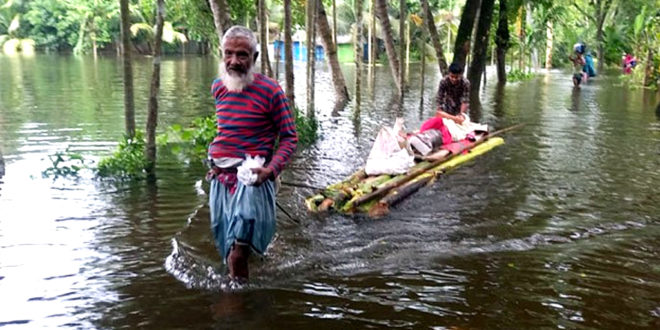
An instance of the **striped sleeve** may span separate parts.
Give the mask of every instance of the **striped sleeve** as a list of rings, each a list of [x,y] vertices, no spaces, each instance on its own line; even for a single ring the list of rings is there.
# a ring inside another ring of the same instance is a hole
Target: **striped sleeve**
[[[271,162],[268,164],[268,168],[272,169],[274,176],[279,175],[289,161],[296,150],[298,139],[295,125],[295,121],[287,99],[279,85],[276,85],[271,103],[271,112],[274,123],[279,132],[279,144],[278,148],[273,155]]]

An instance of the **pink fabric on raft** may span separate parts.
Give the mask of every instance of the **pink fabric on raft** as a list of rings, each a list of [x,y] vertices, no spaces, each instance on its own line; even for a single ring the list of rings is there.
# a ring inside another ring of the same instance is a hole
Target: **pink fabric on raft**
[[[430,129],[435,129],[440,131],[442,135],[442,139],[445,144],[452,140],[452,138],[446,126],[445,126],[441,117],[434,117],[427,120],[422,124],[420,129],[420,133]]]

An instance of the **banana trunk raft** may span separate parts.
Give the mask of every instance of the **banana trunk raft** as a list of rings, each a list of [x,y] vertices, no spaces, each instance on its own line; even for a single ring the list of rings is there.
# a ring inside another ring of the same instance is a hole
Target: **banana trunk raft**
[[[454,168],[479,156],[504,143],[503,138],[496,136],[520,126],[516,125],[490,134],[479,136],[475,142],[461,141],[445,146],[429,155],[420,159],[407,173],[396,175],[388,175],[368,176],[363,168],[357,171],[341,182],[332,184],[316,194],[306,199],[306,206],[311,213],[318,213],[333,211],[345,214],[367,214],[373,217],[378,217],[389,213],[389,208],[412,194],[424,186],[433,182],[436,178]]]

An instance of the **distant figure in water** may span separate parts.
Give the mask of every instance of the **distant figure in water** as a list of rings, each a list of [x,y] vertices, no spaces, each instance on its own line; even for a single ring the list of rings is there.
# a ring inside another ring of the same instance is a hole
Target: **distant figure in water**
[[[622,64],[623,74],[630,74],[632,73],[632,69],[636,66],[637,61],[635,57],[629,53],[625,53],[625,54],[622,60]]]
[[[257,41],[252,31],[242,26],[233,26],[225,33],[221,43],[223,54],[220,70],[220,77],[213,82],[211,91],[215,101],[217,134],[208,147],[208,155],[212,165],[206,177],[210,181],[209,198],[211,228],[216,246],[229,270],[230,288],[240,287],[248,281],[248,258],[251,253],[263,254],[273,238],[275,231],[276,201],[276,179],[295,152],[298,139],[293,115],[286,97],[278,82],[262,74],[254,72],[254,65],[258,56]],[[265,162],[254,166],[251,157],[261,156]],[[244,162],[250,156],[250,160]]]
[[[579,88],[582,81],[586,82],[587,78],[587,74],[583,70],[584,65],[585,67],[586,62],[583,55],[585,50],[585,46],[581,43],[574,44],[574,55],[569,55],[568,59],[572,62],[574,70],[573,71],[573,75],[572,79],[573,81],[574,87]]]

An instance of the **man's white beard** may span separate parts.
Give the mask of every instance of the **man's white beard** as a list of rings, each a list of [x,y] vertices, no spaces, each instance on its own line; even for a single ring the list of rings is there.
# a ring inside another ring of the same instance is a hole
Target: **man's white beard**
[[[252,83],[254,79],[254,75],[253,66],[251,66],[246,74],[239,74],[227,71],[225,63],[221,61],[220,68],[220,77],[223,83],[228,90],[234,92],[239,92]]]

